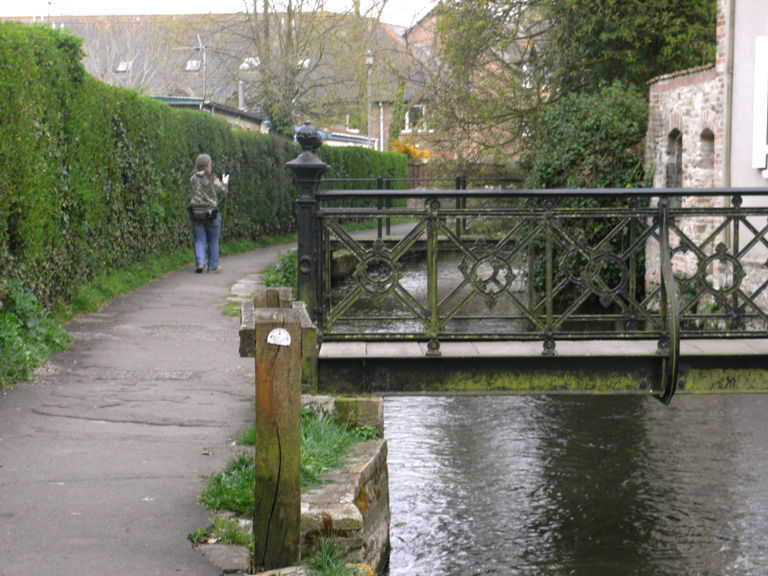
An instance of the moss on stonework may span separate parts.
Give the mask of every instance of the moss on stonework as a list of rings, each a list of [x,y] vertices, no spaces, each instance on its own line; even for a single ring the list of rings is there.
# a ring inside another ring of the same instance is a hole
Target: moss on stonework
[[[681,391],[694,392],[768,392],[768,370],[756,369],[714,369],[700,370],[689,370],[683,379],[681,386]]]
[[[320,389],[324,393],[347,394],[354,391],[366,393],[597,393],[624,393],[651,394],[658,385],[656,369],[652,366],[626,366],[626,370],[616,369],[586,369],[582,366],[575,368],[539,369],[535,366],[528,369],[509,369],[501,364],[470,368],[451,367],[426,370],[415,364],[403,366],[395,364],[371,366],[370,362],[363,370],[338,370],[321,373]],[[702,368],[681,370],[678,393],[730,393],[768,392],[768,370],[757,368]]]

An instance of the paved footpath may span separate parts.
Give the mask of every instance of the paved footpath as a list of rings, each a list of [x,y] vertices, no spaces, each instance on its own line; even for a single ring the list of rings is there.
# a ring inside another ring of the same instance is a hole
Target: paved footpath
[[[253,360],[238,357],[239,319],[221,314],[233,283],[254,276],[291,245],[285,245],[222,259],[222,274],[195,274],[191,265],[107,304],[100,312],[75,318],[66,328],[74,339],[68,350],[54,355],[33,382],[22,382],[0,394],[0,576],[172,576],[212,576],[221,573],[193,549],[186,537],[191,531],[208,526],[208,513],[196,500],[204,485],[202,476],[215,472],[229,459],[232,441],[253,419]]]

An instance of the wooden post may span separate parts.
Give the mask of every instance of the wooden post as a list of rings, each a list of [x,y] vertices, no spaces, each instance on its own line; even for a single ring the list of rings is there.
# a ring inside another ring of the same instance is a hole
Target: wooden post
[[[301,348],[301,319],[299,311],[291,308],[263,308],[255,310],[255,326],[254,339],[256,374],[256,466],[254,532],[254,564],[258,570],[268,570],[292,566],[298,563],[300,555],[300,513],[301,499],[300,472]]]
[[[266,287],[262,285],[256,285],[251,301],[242,302],[241,310],[240,345],[239,349],[240,357],[253,357],[254,351],[255,314],[256,309],[268,307],[273,308],[290,308],[294,305],[291,288],[287,287]],[[310,322],[307,326],[306,319],[302,319],[302,327],[313,328],[316,335],[316,329]],[[316,350],[313,356],[317,356]],[[315,335],[315,345],[317,340]]]

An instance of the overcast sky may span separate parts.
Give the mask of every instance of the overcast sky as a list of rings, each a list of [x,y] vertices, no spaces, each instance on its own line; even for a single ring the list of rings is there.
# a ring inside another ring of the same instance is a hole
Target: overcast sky
[[[15,0],[0,0],[0,16],[58,16],[62,15],[147,14],[220,13],[232,13],[244,11],[244,0]],[[388,0],[382,19],[386,23],[409,26],[420,18],[435,4],[437,0]],[[350,0],[326,0],[326,10],[341,10],[351,5]],[[252,0],[248,0],[248,4],[252,7]]]

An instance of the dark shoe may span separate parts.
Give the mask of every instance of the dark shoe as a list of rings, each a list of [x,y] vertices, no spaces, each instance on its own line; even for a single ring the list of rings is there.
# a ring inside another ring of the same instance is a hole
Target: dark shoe
[[[202,273],[204,270],[204,266],[197,266],[195,272],[196,273]]]
[[[221,273],[223,270],[224,269],[220,266],[216,267],[218,268],[208,270],[209,273]]]

